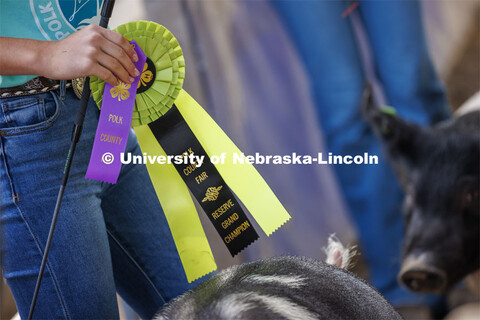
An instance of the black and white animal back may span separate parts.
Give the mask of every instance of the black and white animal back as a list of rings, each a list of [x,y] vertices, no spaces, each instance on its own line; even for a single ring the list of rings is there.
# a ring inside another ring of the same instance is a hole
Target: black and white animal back
[[[289,257],[278,257],[235,266],[220,272],[201,285],[167,304],[155,319],[296,319],[390,319],[402,319],[392,306],[377,291],[364,281],[349,272],[323,262],[307,258]]]

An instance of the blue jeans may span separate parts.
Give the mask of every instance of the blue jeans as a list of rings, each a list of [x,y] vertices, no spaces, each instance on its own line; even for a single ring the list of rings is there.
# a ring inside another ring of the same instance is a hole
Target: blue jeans
[[[113,185],[84,179],[97,125],[98,110],[92,99],[88,107],[82,136],[78,144],[57,225],[34,315],[35,318],[66,319],[119,319],[116,292],[143,318],[151,318],[163,304],[194,286],[188,283],[164,214],[156,196],[144,165],[123,165],[117,184]],[[79,101],[69,88],[65,101],[60,100],[56,91],[38,95],[0,100],[1,109],[0,124],[0,218],[2,233],[1,259],[4,276],[13,293],[21,317],[26,318],[32,297],[64,167],[66,155],[69,147],[73,123]],[[135,135],[131,130],[126,152],[141,154]]]
[[[365,84],[365,76],[359,51],[350,20],[342,18],[342,14],[352,2],[340,0],[336,1],[272,1],[291,35],[310,77],[317,113],[325,134],[329,151],[335,154],[362,154],[366,152],[380,155],[379,165],[336,165],[335,169],[360,237],[360,241],[370,272],[370,282],[394,304],[408,304],[420,302],[422,296],[411,294],[397,284],[396,278],[401,260],[401,245],[403,233],[401,206],[403,195],[386,158],[381,156],[381,146],[361,116],[360,103]],[[375,65],[375,72],[382,85],[390,105],[394,106],[400,117],[424,125],[439,121],[448,117],[449,113],[443,88],[435,72],[427,50],[423,29],[419,1],[359,1],[359,9],[370,43]]]

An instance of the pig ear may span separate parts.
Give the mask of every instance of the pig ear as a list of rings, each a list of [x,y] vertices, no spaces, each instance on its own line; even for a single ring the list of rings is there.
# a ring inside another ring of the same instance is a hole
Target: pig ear
[[[421,145],[424,134],[422,128],[414,124],[405,121],[397,116],[395,110],[390,107],[385,107],[379,108],[374,105],[372,91],[368,86],[364,93],[362,105],[362,112],[365,118],[372,128],[375,133],[386,146],[388,155],[395,164],[402,164],[403,169],[413,169],[421,152]]]

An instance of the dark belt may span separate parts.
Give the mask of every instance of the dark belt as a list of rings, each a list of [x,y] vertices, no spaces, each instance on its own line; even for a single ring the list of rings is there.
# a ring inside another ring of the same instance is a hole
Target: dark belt
[[[7,98],[25,96],[38,94],[45,93],[50,91],[59,89],[61,85],[60,82],[61,81],[49,79],[44,77],[37,77],[21,85],[13,87],[0,88],[0,98]],[[73,80],[68,80],[66,83],[66,88],[73,87],[76,95],[80,98],[83,87],[83,79],[75,79]]]

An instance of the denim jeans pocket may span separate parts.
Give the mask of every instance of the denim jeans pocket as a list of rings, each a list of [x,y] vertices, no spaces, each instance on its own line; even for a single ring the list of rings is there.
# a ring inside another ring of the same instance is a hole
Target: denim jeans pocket
[[[4,136],[24,134],[37,131],[44,130],[53,125],[60,115],[61,109],[61,102],[55,92],[48,92],[46,93],[24,97],[1,99],[0,102],[1,111],[0,118],[0,135]]]

